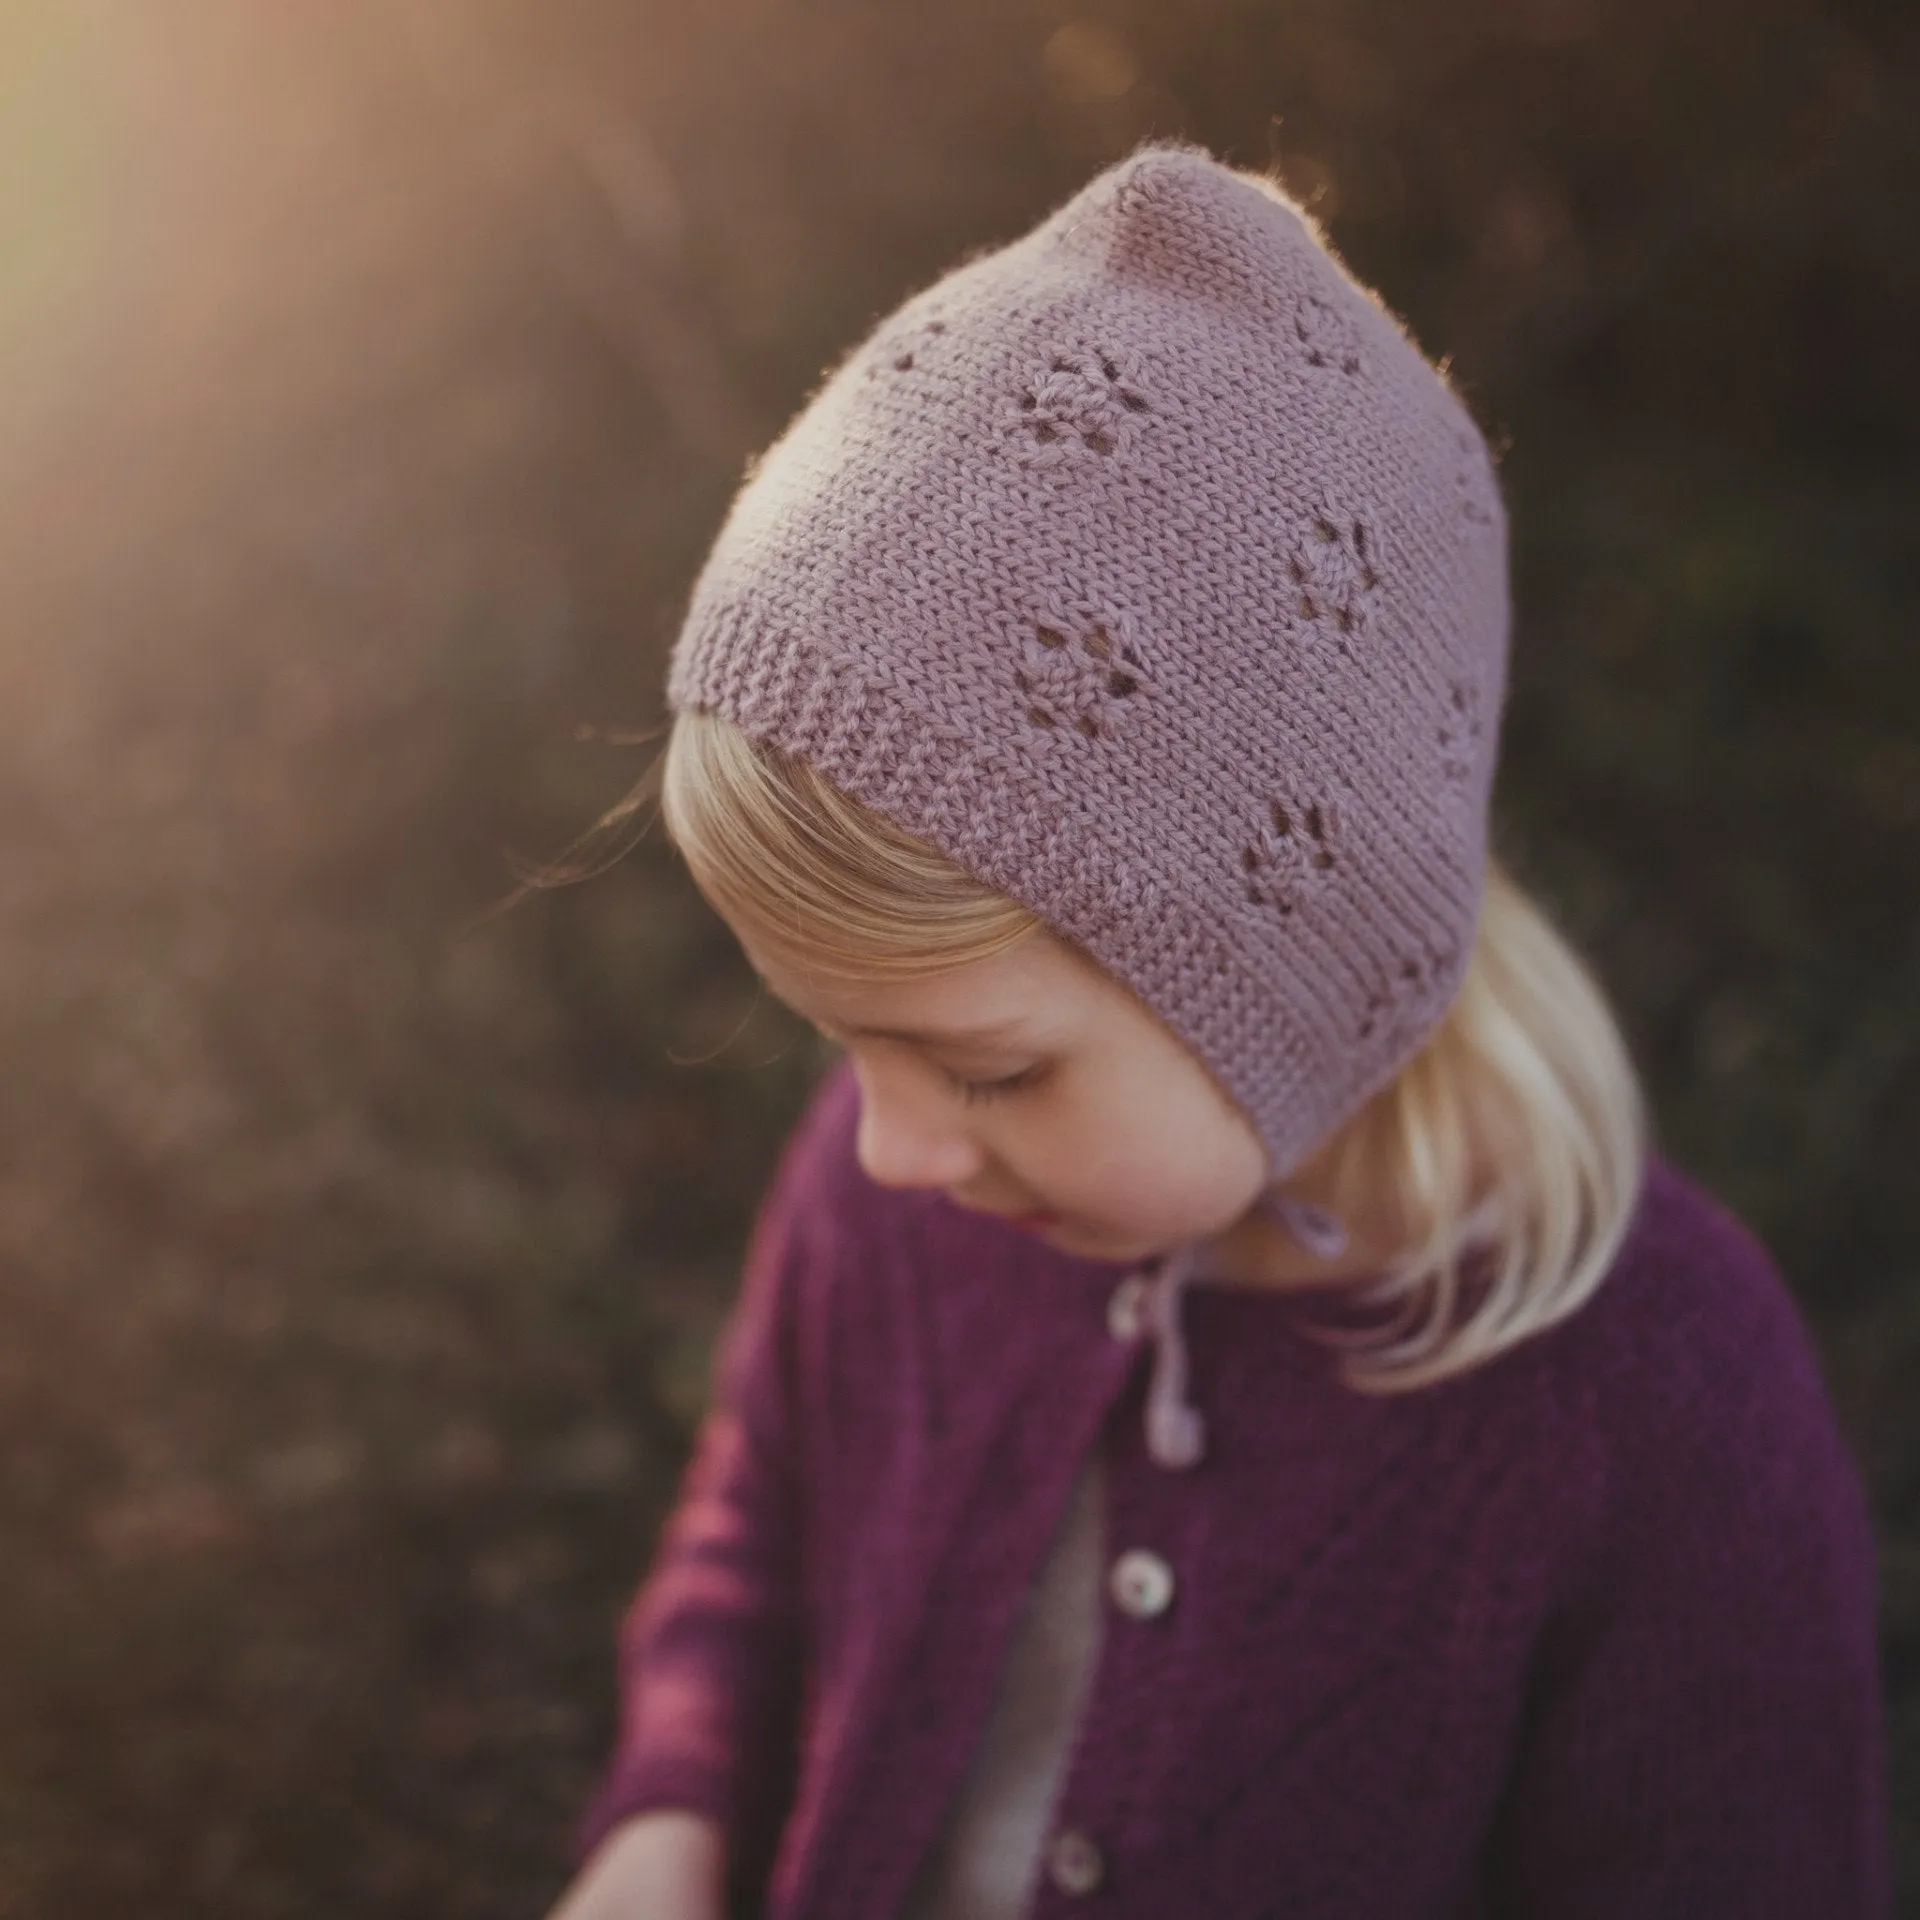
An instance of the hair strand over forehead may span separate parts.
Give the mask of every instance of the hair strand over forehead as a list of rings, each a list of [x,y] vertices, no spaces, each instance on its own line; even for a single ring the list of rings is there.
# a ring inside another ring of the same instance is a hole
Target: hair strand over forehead
[[[942,852],[843,794],[802,759],[750,738],[718,714],[689,712],[676,715],[662,771],[662,812],[669,835],[713,903],[813,970],[856,979],[917,977],[993,956],[1019,943],[1044,925],[1038,915],[969,875]]]

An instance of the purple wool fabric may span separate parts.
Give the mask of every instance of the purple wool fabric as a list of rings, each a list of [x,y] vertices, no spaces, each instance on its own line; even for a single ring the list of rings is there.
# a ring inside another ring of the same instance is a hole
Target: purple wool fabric
[[[1577,1316],[1467,1376],[1406,1396],[1348,1390],[1281,1294],[1202,1285],[1187,1302],[1193,1386],[1213,1442],[1192,1470],[1157,1467],[1142,1441],[1146,1345],[1109,1305],[1126,1269],[1069,1255],[929,1193],[879,1188],[856,1165],[857,1086],[843,1064],[819,1088],[763,1203],[722,1355],[718,1396],[623,1640],[623,1727],[581,1848],[639,1809],[694,1808],[722,1823],[735,1870],[734,1911],[779,1920],[893,1920],[980,1739],[1018,1617],[1089,1447],[1099,1447],[1109,1551],[1149,1550],[1172,1571],[1172,1603],[1150,1617],[1107,1600],[1098,1659],[1057,1802],[1033,1915],[1057,1920],[1863,1920],[1889,1911],[1871,1553],[1865,1506],[1801,1320],[1763,1247],[1715,1201],[1657,1156],[1614,1271]]]
[[[1279,188],[1183,142],[1149,142],[1096,177],[1026,236],[969,260],[906,302],[851,351],[747,477],[697,581],[669,669],[670,705],[714,711],[803,757],[838,785],[1043,916],[1134,990],[1213,1070],[1260,1130],[1278,1180],[1411,1058],[1445,1012],[1467,967],[1478,911],[1508,647],[1506,521],[1487,449],[1467,410],[1377,299],[1354,282]]]

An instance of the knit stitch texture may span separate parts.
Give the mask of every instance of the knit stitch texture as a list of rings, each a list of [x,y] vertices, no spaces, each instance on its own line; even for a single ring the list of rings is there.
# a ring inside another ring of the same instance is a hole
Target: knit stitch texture
[[[1108,168],[1022,238],[967,260],[874,327],[749,472],[696,583],[668,671],[670,705],[716,711],[790,752],[1075,940],[1168,1022],[1251,1117],[1281,1178],[1406,1062],[1442,1017],[1467,967],[1477,915],[1508,648],[1506,521],[1487,447],[1465,407],[1377,298],[1354,281],[1279,186],[1181,141],[1154,141]]]
[[[1656,1159],[1614,1270],[1578,1315],[1471,1374],[1409,1396],[1354,1393],[1276,1292],[1203,1285],[1189,1301],[1194,1388],[1213,1442],[1191,1471],[1156,1466],[1142,1439],[1145,1347],[1108,1313],[1125,1269],[1072,1256],[928,1191],[880,1188],[856,1164],[857,1085],[844,1065],[825,1082],[787,1152],[756,1227],[711,1415],[625,1635],[622,1735],[581,1844],[643,1807],[692,1807],[722,1824],[736,1875],[734,1912],[779,1920],[894,1920],[980,1741],[1030,1587],[1090,1448],[1100,1450],[1104,1540],[1161,1556],[1175,1582],[1170,1606],[1145,1618],[1111,1603],[1051,1828],[1092,1891],[1045,1879],[1030,1912],[1043,1920],[1880,1920],[1888,1908],[1872,1557],[1864,1500],[1795,1306],[1759,1242],[1679,1171]]]

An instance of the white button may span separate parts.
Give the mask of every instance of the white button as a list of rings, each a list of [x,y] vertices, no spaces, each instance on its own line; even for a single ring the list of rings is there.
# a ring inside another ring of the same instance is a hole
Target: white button
[[[1174,1575],[1169,1565],[1161,1556],[1145,1549],[1134,1549],[1119,1556],[1110,1570],[1109,1587],[1115,1603],[1121,1611],[1135,1619],[1150,1619],[1163,1614],[1171,1603],[1175,1589]]]
[[[1067,1828],[1056,1833],[1049,1844],[1047,1855],[1048,1874],[1054,1886],[1063,1893],[1073,1896],[1087,1895],[1098,1888],[1104,1878],[1104,1861],[1098,1848],[1090,1837],[1076,1829]]]
[[[1122,1280],[1110,1297],[1107,1313],[1108,1330],[1114,1339],[1122,1341],[1136,1341],[1147,1332],[1151,1283],[1145,1275],[1133,1274]]]

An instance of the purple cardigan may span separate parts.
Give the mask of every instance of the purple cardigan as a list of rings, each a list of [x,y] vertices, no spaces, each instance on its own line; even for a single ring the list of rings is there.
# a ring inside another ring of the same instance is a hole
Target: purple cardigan
[[[708,1420],[623,1637],[623,1723],[613,1763],[580,1832],[583,1854],[622,1816],[653,1806],[698,1808],[725,1825],[737,1911],[782,1920],[891,1920],[967,1766],[1023,1601],[1087,1447],[1102,1446],[1111,1550],[1149,1549],[1173,1571],[1173,1601],[1151,1615],[1108,1604],[1098,1665],[1057,1805],[1055,1861],[1031,1912],[1147,1920],[1551,1916],[1551,1920],[1853,1920],[1889,1910],[1871,1548],[1864,1502],[1802,1322],[1763,1247],[1713,1199],[1655,1156],[1628,1242],[1595,1299],[1567,1323],[1460,1379],[1400,1397],[1350,1391],[1278,1295],[1201,1285],[1185,1301],[1193,1399],[1209,1423],[1206,1459],[1185,1473],[1155,1467],[1142,1446],[1143,1349],[1108,1327],[1108,1302],[1125,1269],[1069,1255],[930,1194],[883,1190],[853,1157],[857,1091],[843,1062],[814,1094],[759,1214]]]

